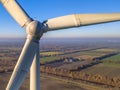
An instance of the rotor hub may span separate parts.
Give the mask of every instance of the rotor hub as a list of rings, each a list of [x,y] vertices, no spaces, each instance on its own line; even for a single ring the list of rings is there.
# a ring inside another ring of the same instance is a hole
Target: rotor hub
[[[29,23],[26,28],[27,35],[31,36],[37,39],[40,39],[44,32],[44,25],[38,21],[33,21]]]

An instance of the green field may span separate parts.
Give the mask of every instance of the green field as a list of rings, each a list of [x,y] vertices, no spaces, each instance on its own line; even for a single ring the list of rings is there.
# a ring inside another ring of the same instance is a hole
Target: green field
[[[105,62],[111,62],[109,61],[116,62],[120,62],[120,54],[118,54],[116,55],[102,60]]]
[[[115,77],[120,77],[120,71],[119,73],[120,67],[120,54],[118,54],[104,59],[103,58],[102,63],[95,65],[87,69],[81,70],[84,72],[92,74],[98,74],[106,76]],[[104,49],[100,50],[101,51],[104,51],[102,50]],[[99,50],[95,50],[98,51],[99,51]]]
[[[58,56],[51,56],[47,57],[42,57],[40,60],[41,64],[42,63],[50,62],[55,60],[59,60],[61,58]]]
[[[52,55],[50,56],[54,55],[63,54],[63,52],[42,52],[39,54],[44,55]]]

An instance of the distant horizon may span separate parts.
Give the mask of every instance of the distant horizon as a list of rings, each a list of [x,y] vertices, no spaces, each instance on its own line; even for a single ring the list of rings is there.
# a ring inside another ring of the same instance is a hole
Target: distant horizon
[[[119,39],[120,37],[42,37],[44,38],[40,38],[43,39]],[[2,39],[26,39],[26,37],[0,37],[0,41]]]

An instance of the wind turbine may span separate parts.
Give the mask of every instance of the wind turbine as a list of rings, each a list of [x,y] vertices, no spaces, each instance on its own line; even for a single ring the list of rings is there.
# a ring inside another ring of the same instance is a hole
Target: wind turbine
[[[39,47],[39,41],[43,34],[44,33],[48,31],[56,30],[60,29],[76,27],[81,26],[93,24],[103,23],[108,22],[116,21],[120,21],[120,13],[104,14],[76,14],[59,17],[47,20],[42,23],[38,21],[32,19],[23,9],[18,3],[16,0],[1,0],[1,2],[6,9],[11,15],[18,23],[20,26],[25,28],[26,29],[27,37],[26,41],[19,58],[8,84],[6,90],[18,90],[23,82],[29,70],[30,69],[30,90],[40,90],[40,72]],[[31,70],[30,68],[31,67]]]

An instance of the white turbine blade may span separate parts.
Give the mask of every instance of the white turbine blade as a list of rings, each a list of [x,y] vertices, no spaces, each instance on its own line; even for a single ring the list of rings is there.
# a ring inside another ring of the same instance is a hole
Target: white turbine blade
[[[31,66],[30,71],[30,90],[40,90],[40,57],[39,44],[35,54],[34,59]]]
[[[23,27],[27,25],[26,24],[32,21],[32,20],[23,9],[18,3],[16,0],[1,0],[1,2],[6,9],[11,15],[20,25],[21,26]]]
[[[24,79],[26,76],[29,70],[31,65],[37,49],[38,49],[39,43],[39,41],[35,40],[33,40],[27,39],[22,51],[17,63],[14,70],[9,82],[7,86],[6,90],[18,90],[24,80]]]
[[[108,22],[116,21],[120,21],[120,13],[114,13],[110,14],[78,14],[63,16],[51,19],[49,19],[46,21],[45,22],[45,23],[48,27],[49,28],[48,31],[52,30],[61,29],[75,27],[86,25],[95,24],[103,23]]]

